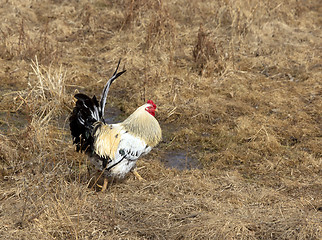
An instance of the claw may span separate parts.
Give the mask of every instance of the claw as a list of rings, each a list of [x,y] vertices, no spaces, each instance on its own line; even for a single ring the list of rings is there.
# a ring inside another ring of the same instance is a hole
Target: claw
[[[141,177],[139,173],[138,173],[136,169],[135,170],[134,168],[133,173],[139,181],[147,181],[142,177]]]
[[[102,186],[97,184],[97,186],[101,188],[101,191],[99,192],[103,192],[107,189],[108,183],[108,179],[106,178],[104,178],[104,182]]]

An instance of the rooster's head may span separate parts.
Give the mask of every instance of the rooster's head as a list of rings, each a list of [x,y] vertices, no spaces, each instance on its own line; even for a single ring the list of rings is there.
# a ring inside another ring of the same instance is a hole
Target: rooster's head
[[[155,116],[155,112],[157,107],[155,103],[151,100],[148,100],[146,106],[145,110],[153,116]]]

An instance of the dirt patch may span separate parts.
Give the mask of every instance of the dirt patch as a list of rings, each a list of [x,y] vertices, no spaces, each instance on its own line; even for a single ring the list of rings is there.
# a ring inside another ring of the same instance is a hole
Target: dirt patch
[[[195,159],[189,156],[188,153],[183,151],[181,152],[169,151],[161,160],[165,165],[166,167],[170,168],[174,168],[180,170],[189,170],[199,168],[201,168],[201,163],[199,162]]]

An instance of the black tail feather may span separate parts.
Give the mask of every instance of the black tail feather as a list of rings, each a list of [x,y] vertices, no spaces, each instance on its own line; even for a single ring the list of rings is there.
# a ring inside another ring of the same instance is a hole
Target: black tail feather
[[[81,94],[76,94],[75,97],[77,100],[76,105],[73,110],[72,114],[69,119],[70,123],[70,128],[74,141],[73,141],[76,146],[76,151],[80,151],[93,152],[93,146],[94,140],[92,136],[92,132],[94,123],[100,120],[98,116],[99,116],[99,104],[95,96],[93,98],[89,98],[87,95]]]
[[[106,104],[106,100],[109,89],[111,85],[114,81],[115,80],[124,73],[126,72],[126,70],[120,71],[122,72],[117,72],[120,64],[121,58],[118,63],[117,67],[113,75],[107,82],[102,92],[100,103],[101,113],[100,117],[103,119],[105,104]]]
[[[117,72],[120,62],[119,61],[116,69],[112,77],[108,81],[103,90],[100,103],[97,100],[95,95],[91,98],[84,94],[80,93],[75,95],[76,100],[77,98],[76,104],[71,115],[69,119],[70,123],[70,127],[71,133],[73,137],[73,142],[76,146],[76,151],[83,151],[91,153],[94,151],[94,142],[93,133],[94,123],[100,121],[105,123],[104,118],[104,108],[106,103],[106,99],[110,86],[114,80],[123,74],[126,70],[120,71],[122,72]]]

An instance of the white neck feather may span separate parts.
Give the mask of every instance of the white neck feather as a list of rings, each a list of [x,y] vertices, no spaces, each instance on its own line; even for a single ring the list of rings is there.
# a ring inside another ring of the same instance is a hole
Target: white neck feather
[[[147,145],[153,147],[158,144],[162,137],[162,134],[160,126],[157,120],[149,113],[144,109],[150,104],[144,104],[144,105],[140,107],[133,113],[123,122],[121,124],[125,129],[135,136],[139,137],[140,138],[145,141]]]

